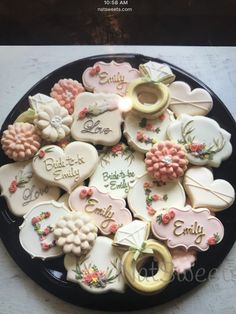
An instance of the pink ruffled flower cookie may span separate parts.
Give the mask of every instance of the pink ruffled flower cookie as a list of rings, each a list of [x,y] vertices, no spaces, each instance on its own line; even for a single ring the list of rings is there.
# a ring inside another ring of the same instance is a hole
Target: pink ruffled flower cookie
[[[39,149],[41,145],[41,139],[37,132],[35,126],[29,123],[18,122],[12,125],[9,125],[7,130],[4,131],[1,140],[2,148],[7,156],[15,161],[23,161],[28,160],[34,156]]]
[[[72,114],[74,110],[74,106],[75,98],[81,93],[85,91],[85,90],[81,83],[80,84],[77,80],[67,79],[61,79],[52,87],[50,95],[52,97],[58,101],[60,105],[66,108],[70,114]]]
[[[183,150],[180,145],[169,141],[165,141],[158,144],[156,144],[147,152],[145,162],[147,170],[150,176],[156,179],[157,181],[165,183],[166,182],[172,181],[183,175],[187,167],[188,161],[186,158],[186,154]]]

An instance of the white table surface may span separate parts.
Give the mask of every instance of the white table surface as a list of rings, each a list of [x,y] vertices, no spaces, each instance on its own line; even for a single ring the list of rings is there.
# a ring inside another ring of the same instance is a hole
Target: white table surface
[[[236,119],[236,48],[218,47],[179,47],[157,46],[64,46],[38,47],[0,47],[0,124],[2,124],[7,115],[21,97],[39,80],[52,71],[67,63],[83,57],[107,53],[140,53],[151,56],[161,58],[174,64],[194,75],[205,83],[221,98]],[[0,314],[34,314],[91,313],[95,312],[71,305],[55,297],[40,287],[24,274],[10,257],[0,240]],[[234,246],[229,254],[217,271],[216,275],[206,283],[191,291],[186,295],[165,305],[139,312],[146,313],[184,314],[191,313],[213,313],[236,314],[236,303],[235,299],[236,291],[236,246]]]

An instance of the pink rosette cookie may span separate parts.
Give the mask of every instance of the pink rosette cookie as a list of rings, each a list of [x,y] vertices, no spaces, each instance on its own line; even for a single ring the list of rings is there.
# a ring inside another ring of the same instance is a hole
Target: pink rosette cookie
[[[182,149],[180,145],[174,143],[169,141],[165,141],[160,143],[153,146],[146,155],[145,163],[148,172],[150,176],[161,182],[167,182],[172,181],[183,175],[187,167],[188,161],[185,153]]]
[[[37,132],[35,126],[29,123],[18,122],[12,125],[9,125],[7,130],[4,131],[1,140],[2,148],[7,156],[11,159],[17,161],[23,161],[28,160],[33,157],[40,147],[41,143],[41,139]]]
[[[54,98],[58,101],[60,105],[66,108],[70,114],[72,114],[74,110],[74,103],[75,99],[80,93],[84,92],[84,88],[81,83],[80,84],[77,80],[67,79],[62,79],[55,83],[51,90],[50,96]]]

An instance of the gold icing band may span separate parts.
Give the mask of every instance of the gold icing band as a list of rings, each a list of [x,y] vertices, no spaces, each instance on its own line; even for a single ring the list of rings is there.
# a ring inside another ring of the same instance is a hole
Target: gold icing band
[[[148,277],[144,277],[140,275],[137,269],[137,265],[143,257],[142,258],[142,253],[136,260],[134,259],[135,251],[132,250],[125,253],[122,259],[122,268],[123,274],[128,284],[137,291],[145,293],[156,293],[160,291],[166,287],[169,283],[172,277],[173,271],[172,257],[167,247],[160,243],[155,240],[149,240],[145,241],[146,245],[145,248],[153,251],[154,260],[158,261],[158,271],[152,276]]]
[[[143,113],[150,114],[154,114],[160,112],[160,114],[165,110],[168,105],[170,96],[169,95],[169,89],[165,84],[161,83],[155,83],[151,81],[148,81],[142,77],[131,82],[128,87],[127,92],[127,97],[131,98],[132,104],[132,108],[137,111]],[[145,105],[145,99],[141,102],[142,95],[144,99],[146,97],[143,95],[147,95],[150,94],[150,97],[155,99],[149,103],[147,100]]]

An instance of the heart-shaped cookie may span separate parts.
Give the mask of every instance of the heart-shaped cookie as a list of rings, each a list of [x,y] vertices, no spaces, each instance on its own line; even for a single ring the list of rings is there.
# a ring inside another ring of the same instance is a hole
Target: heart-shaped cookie
[[[205,116],[212,109],[213,103],[212,97],[210,95],[207,91],[201,88],[198,88],[191,90],[190,86],[186,83],[181,81],[177,81],[169,85],[170,97],[170,101],[169,108],[174,112],[177,117],[181,114],[184,113],[194,116],[195,115],[201,115]]]
[[[184,182],[185,191],[190,199],[192,206],[196,208],[205,207],[209,209],[214,212],[220,211],[229,207],[233,204],[235,197],[235,193],[234,189],[230,183],[224,180],[220,179],[214,180],[213,174],[208,168],[202,167],[192,167],[185,173]]]
[[[32,165],[31,161],[25,161],[23,162],[16,162],[2,166],[0,169],[0,179],[1,195],[5,197],[10,211],[17,216],[22,216],[26,214],[33,206],[40,202],[52,200],[57,200],[60,195],[60,189],[56,187],[49,186],[39,179],[33,172]]]
[[[91,145],[87,143],[79,142],[72,142],[66,146],[64,150],[58,146],[54,145],[49,145],[42,148],[35,156],[33,160],[33,169],[37,176],[43,180],[53,185],[59,186],[65,190],[69,193],[84,180],[92,174],[96,167],[98,161],[98,157],[97,150]]]

